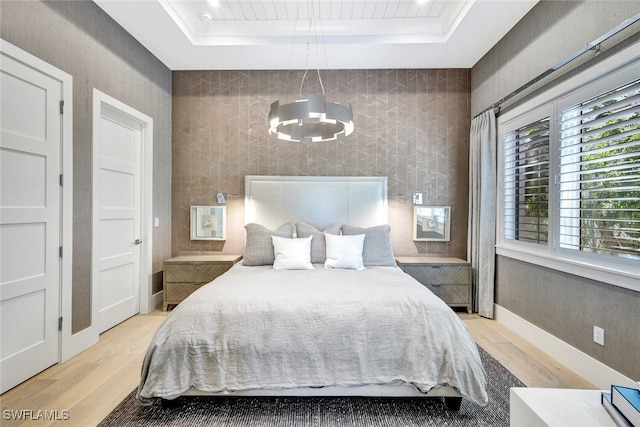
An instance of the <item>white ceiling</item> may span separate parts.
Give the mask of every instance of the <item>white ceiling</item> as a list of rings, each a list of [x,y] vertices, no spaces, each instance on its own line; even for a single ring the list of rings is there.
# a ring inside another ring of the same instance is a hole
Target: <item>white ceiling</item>
[[[172,70],[267,69],[369,69],[403,68],[470,68],[486,53],[536,4],[539,0],[237,0],[93,0],[100,7]]]

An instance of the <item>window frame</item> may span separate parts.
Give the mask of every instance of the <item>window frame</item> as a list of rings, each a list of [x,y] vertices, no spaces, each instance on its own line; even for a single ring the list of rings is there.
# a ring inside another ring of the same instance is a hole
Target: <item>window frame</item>
[[[563,248],[559,246],[560,220],[559,191],[560,155],[560,116],[563,110],[587,99],[640,77],[637,71],[640,67],[640,43],[635,44],[555,86],[499,116],[497,126],[498,133],[497,168],[498,183],[497,206],[496,254],[606,283],[640,292],[640,260],[635,260]],[[550,156],[549,161],[548,227],[549,233],[548,241],[544,244],[508,239],[505,235],[505,163],[504,142],[507,134],[524,126],[543,119],[550,116],[549,125],[550,138],[549,145]]]
[[[500,139],[502,146],[500,162],[500,170],[503,175],[499,182],[504,186],[501,191],[503,207],[501,210],[503,225],[502,229],[504,238],[511,241],[517,241],[523,243],[529,241],[535,247],[548,244],[548,236],[551,235],[551,227],[550,218],[547,216],[547,240],[542,242],[535,243],[527,239],[516,238],[516,234],[522,231],[519,226],[513,226],[512,232],[506,233],[506,226],[505,211],[509,209],[519,212],[520,203],[515,201],[507,202],[505,193],[508,191],[506,187],[507,181],[505,174],[505,168],[507,161],[505,157],[505,138],[510,134],[524,127],[528,127],[535,123],[545,120],[549,120],[549,134],[553,131],[551,120],[553,114],[551,109],[546,106],[524,115],[509,123],[505,128],[508,129]],[[548,180],[550,180],[552,175],[551,154],[548,152]],[[518,166],[514,166],[514,169],[521,169],[526,168],[526,164],[520,163],[523,160],[516,155]],[[515,183],[514,188],[527,182],[509,180],[508,183]],[[520,191],[514,190],[513,195],[519,198],[523,197]],[[551,200],[547,200],[547,210],[550,212]],[[520,223],[516,218],[513,223]],[[526,172],[519,172],[519,174],[526,174]],[[510,159],[509,164],[514,160]],[[550,151],[550,141],[548,147]],[[551,185],[550,181],[547,186]],[[509,237],[513,234],[513,238]]]
[[[559,127],[564,113],[585,100],[583,96],[587,95],[588,99],[592,99],[606,92],[610,91],[615,88],[606,86],[610,79],[600,79],[600,80],[580,91],[579,96],[575,94],[568,95],[558,101],[558,119]],[[582,172],[581,168],[584,164],[581,157],[586,153],[581,151],[570,154],[563,154],[559,151],[559,157],[563,157],[558,166],[558,172],[560,172],[567,178],[570,172],[563,171],[563,168],[570,169],[571,165],[575,167],[577,172]],[[564,207],[566,211],[576,210],[580,210],[584,201],[580,196],[584,190],[580,185],[575,185],[567,191],[566,187],[572,187],[568,182],[562,182],[562,178],[558,178],[559,191],[562,191],[563,183],[566,186],[564,192],[573,192],[577,197],[574,201],[572,207]],[[635,85],[634,91],[640,87],[640,73],[636,72],[635,76],[628,73],[621,73],[620,77],[625,78],[631,78]],[[585,142],[581,139],[580,145],[564,146],[562,136],[558,142],[558,150],[565,150],[565,153],[573,148],[579,148]],[[574,245],[582,245],[581,238],[582,240],[581,228],[577,227],[573,233]],[[559,245],[572,246],[563,241],[562,235],[566,239],[569,234],[560,228],[558,235]],[[563,217],[574,220],[574,225],[581,220],[575,216],[565,216]],[[559,216],[560,226],[564,225],[562,222],[563,213],[560,211]],[[573,163],[570,158],[578,160]],[[635,260],[640,264],[640,258]],[[567,141],[572,138],[566,137]],[[563,133],[560,129],[559,134]],[[617,77],[615,80],[620,81]],[[617,89],[620,85],[615,86]],[[566,249],[570,251],[573,249]]]

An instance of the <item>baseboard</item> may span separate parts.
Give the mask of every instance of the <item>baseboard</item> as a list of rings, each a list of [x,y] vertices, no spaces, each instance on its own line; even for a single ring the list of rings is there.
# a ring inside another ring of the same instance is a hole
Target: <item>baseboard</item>
[[[152,295],[152,310],[155,309],[160,309],[162,308],[163,300],[163,292],[165,291],[160,291]]]
[[[590,356],[506,309],[496,304],[494,308],[495,320],[519,335],[526,338],[529,342],[541,349],[550,356],[602,390],[608,390],[613,383],[637,388],[637,383]]]
[[[94,327],[89,327],[74,334],[66,333],[68,334],[63,334],[62,343],[60,351],[60,362],[62,363],[99,342],[99,335]],[[161,291],[151,296],[151,311],[162,308],[163,296],[163,291]]]
[[[66,361],[83,351],[99,342],[99,335],[94,327],[89,327],[74,334],[68,335],[67,338],[63,338],[61,347],[60,360],[61,363]]]

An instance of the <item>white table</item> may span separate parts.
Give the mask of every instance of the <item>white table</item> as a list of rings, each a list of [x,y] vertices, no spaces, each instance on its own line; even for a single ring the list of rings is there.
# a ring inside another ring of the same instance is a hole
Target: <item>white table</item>
[[[548,426],[567,427],[578,426],[583,427],[594,426],[617,427],[601,403],[601,390],[593,390],[559,389],[535,388],[519,388],[515,387],[510,389],[510,427],[537,427]]]

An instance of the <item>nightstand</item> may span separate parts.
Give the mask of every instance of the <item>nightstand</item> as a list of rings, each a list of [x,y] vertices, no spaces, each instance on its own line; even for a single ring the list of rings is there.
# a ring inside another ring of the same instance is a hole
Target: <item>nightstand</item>
[[[470,314],[472,310],[471,264],[464,260],[458,258],[448,257],[396,257],[397,264],[405,273],[409,274],[443,300],[451,307],[465,307]]]
[[[237,262],[241,260],[243,256],[237,255],[185,255],[175,257],[164,261],[164,277],[163,310],[167,311],[169,305],[176,305],[182,301],[201,286],[211,281],[225,272]]]

